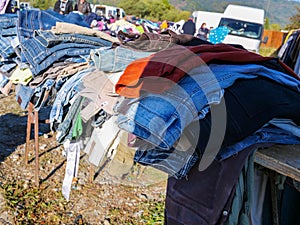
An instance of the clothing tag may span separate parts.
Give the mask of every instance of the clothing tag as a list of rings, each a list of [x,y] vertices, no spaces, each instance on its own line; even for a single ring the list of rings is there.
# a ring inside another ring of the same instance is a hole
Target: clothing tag
[[[65,175],[62,187],[62,193],[66,200],[69,201],[69,200],[71,189],[73,178],[77,176],[78,168],[79,164],[80,152],[81,143],[80,142],[72,143],[66,142],[66,144],[64,144],[65,151],[67,152],[67,163],[66,168]]]
[[[20,43],[18,37],[15,37],[15,38],[11,40],[11,44],[13,48],[14,48],[18,47]]]

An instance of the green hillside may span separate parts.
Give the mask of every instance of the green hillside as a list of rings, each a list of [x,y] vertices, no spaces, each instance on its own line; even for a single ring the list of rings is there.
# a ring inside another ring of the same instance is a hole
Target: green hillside
[[[249,0],[246,2],[242,0],[236,0],[232,1],[230,0],[226,1],[218,0],[209,0],[211,1],[203,0],[170,0],[169,2],[173,5],[183,10],[191,11],[199,10],[206,11],[223,12],[227,5],[231,3],[232,4],[236,4],[243,5],[260,8],[264,9],[266,13],[266,17],[270,18],[270,23],[280,24],[281,28],[290,23],[289,18],[297,13],[296,6],[300,7],[300,2],[284,0]]]
[[[279,24],[283,28],[290,23],[289,18],[297,13],[296,6],[300,7],[300,1],[280,0],[246,0],[248,1],[240,0],[226,0],[228,1],[218,0],[169,0],[169,3],[173,5],[178,9],[184,10],[192,12],[197,10],[219,12],[223,12],[227,5],[231,3],[232,4],[236,4],[243,5],[260,8],[264,9],[266,13],[266,17],[269,18],[270,24]],[[114,5],[118,5],[120,2],[120,0],[91,0],[91,2],[97,2],[103,4]]]

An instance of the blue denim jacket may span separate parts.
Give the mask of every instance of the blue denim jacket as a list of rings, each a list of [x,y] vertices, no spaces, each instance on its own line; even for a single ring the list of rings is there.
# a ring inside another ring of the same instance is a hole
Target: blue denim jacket
[[[300,92],[300,81],[286,74],[273,70],[267,68],[263,66],[250,64],[242,65],[219,65],[213,64],[208,67],[201,66],[189,72],[190,76],[186,76],[170,89],[161,94],[146,94],[138,98],[131,101],[129,108],[125,115],[119,114],[117,122],[120,128],[132,133],[158,147],[164,149],[170,149],[179,138],[184,128],[194,120],[202,119],[209,110],[209,104],[219,103],[223,95],[224,89],[230,86],[238,79],[247,79],[254,78],[258,76],[267,77],[275,81],[288,86]]]

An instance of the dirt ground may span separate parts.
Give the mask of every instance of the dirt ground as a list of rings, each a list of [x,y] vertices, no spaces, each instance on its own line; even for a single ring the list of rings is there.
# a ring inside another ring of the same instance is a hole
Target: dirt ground
[[[27,119],[27,112],[18,106],[13,92],[8,96],[0,95],[0,187],[1,191],[0,200],[0,224],[47,224],[51,225],[60,224],[119,224],[163,224],[163,216],[166,181],[166,176],[151,168],[143,168],[136,164],[131,170],[142,170],[140,174],[134,173],[118,177],[113,176],[108,173],[104,165],[100,168],[95,168],[88,163],[83,154],[81,157],[78,178],[72,185],[70,200],[66,201],[61,192],[65,172],[66,160],[62,153],[64,147],[56,142],[55,133],[51,133],[48,124],[39,124],[39,169],[40,187],[34,183],[35,166],[34,149],[33,151],[34,141],[31,137],[30,144],[29,162],[27,166],[24,161],[25,153],[25,143]],[[40,118],[47,115],[41,110]]]

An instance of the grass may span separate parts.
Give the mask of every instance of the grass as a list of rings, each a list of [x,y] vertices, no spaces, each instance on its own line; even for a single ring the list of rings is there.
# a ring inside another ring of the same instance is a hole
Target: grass
[[[81,222],[76,222],[78,216],[72,209],[73,202],[67,202],[62,195],[60,191],[52,191],[53,187],[43,184],[38,188],[34,184],[20,180],[15,179],[13,180],[2,180],[0,187],[0,190],[6,202],[6,209],[13,213],[14,225],[33,225],[37,224],[41,225],[45,224],[54,225],[58,224],[79,225],[95,225],[95,223],[88,222],[84,215]],[[162,195],[161,200],[147,199],[138,201],[134,204],[128,205],[113,204],[108,207],[108,212],[106,216],[108,224],[115,225],[123,224],[124,225],[163,225],[164,221],[164,201]],[[93,191],[84,190],[84,192],[89,192],[89,197],[92,199],[97,196],[91,196]]]
[[[20,180],[13,180],[13,181],[2,183],[1,187],[3,195],[6,201],[8,208],[14,212],[14,216],[15,224],[48,224],[50,223],[55,224],[59,221],[63,220],[62,215],[50,213],[58,210],[62,210],[63,207],[58,208],[59,205],[63,206],[64,199],[62,197],[58,192],[57,194],[61,196],[54,196],[51,200],[43,194],[48,187],[38,188],[31,184]],[[48,217],[47,221],[44,219]]]
[[[276,57],[277,55],[277,50],[279,49],[268,47],[261,47],[260,50],[260,55],[265,56],[271,56]]]

